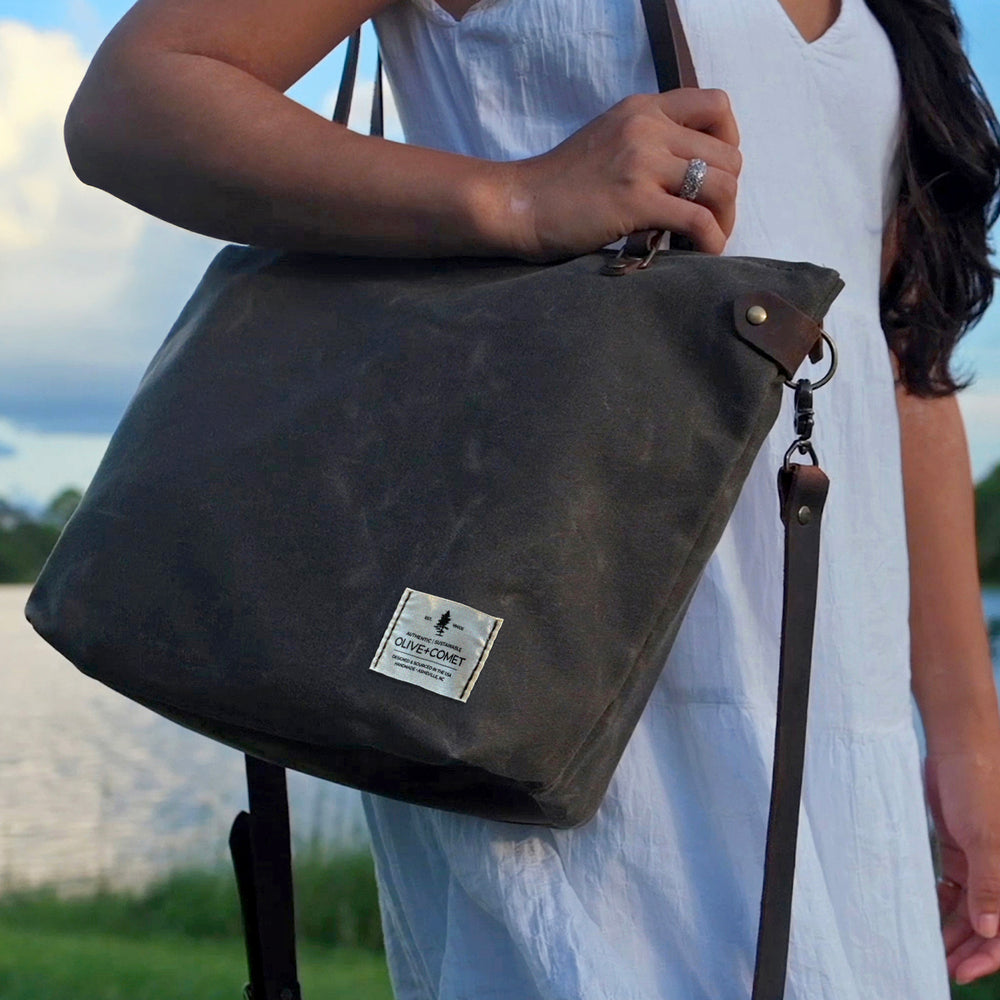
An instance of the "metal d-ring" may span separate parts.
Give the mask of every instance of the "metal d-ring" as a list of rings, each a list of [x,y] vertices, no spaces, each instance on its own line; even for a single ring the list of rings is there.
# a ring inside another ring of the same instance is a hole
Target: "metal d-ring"
[[[830,349],[830,366],[826,374],[819,380],[812,383],[812,388],[816,389],[821,387],[828,383],[835,373],[838,366],[838,358],[837,349],[835,343],[826,331],[821,331],[821,337],[826,342]],[[785,378],[785,384],[793,389],[797,386],[797,382],[789,378]]]
[[[785,453],[782,467],[786,472],[790,470],[791,459],[793,454],[797,449],[800,454],[807,455],[811,458],[813,465],[819,465],[818,457],[810,440],[800,438],[795,440]]]

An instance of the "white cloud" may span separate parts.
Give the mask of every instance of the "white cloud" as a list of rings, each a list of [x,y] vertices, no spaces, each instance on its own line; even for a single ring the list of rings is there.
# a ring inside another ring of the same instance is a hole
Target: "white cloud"
[[[4,412],[2,393],[17,372],[100,367],[115,371],[115,382],[136,381],[220,243],[165,224],[81,182],[73,174],[62,141],[63,118],[89,62],[74,37],[63,31],[40,30],[19,21],[0,20],[0,413]],[[350,126],[366,132],[373,84],[359,75]],[[401,128],[391,93],[385,88],[386,135],[402,139]],[[328,94],[322,107],[332,111],[335,94]]]
[[[164,317],[147,332],[148,310],[122,310],[121,304],[138,281],[148,289],[158,290],[178,270],[178,257],[192,257],[198,262],[191,280],[202,270],[212,241],[176,230],[95,189],[82,185],[71,170],[62,141],[62,121],[88,63],[72,36],[58,31],[42,31],[17,21],[0,21],[0,309],[0,363],[9,371],[22,366],[92,364],[97,357],[114,367],[142,365],[165,333],[170,320]],[[158,301],[156,290],[147,298]]]
[[[39,31],[19,22],[0,22],[0,299],[4,304],[4,326],[9,326],[14,342],[4,344],[4,358],[33,357],[64,347],[80,351],[79,345],[16,337],[18,331],[46,328],[50,319],[64,319],[110,306],[122,286],[129,256],[139,239],[145,222],[137,212],[80,183],[71,172],[62,143],[62,119],[87,65],[73,38],[61,32]]]
[[[108,445],[110,434],[58,434],[37,432],[0,417],[0,496],[12,503],[33,509],[46,502],[66,487],[85,488],[89,483]]]

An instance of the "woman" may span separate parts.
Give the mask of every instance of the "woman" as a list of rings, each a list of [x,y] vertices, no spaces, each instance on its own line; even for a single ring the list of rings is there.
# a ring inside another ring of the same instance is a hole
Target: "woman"
[[[971,79],[948,0],[680,0],[679,6],[704,88],[657,95],[638,2],[575,0],[398,0],[286,0],[143,0],[125,17],[100,50],[66,120],[68,149],[80,177],[176,224],[238,242],[370,255],[506,255],[541,261],[593,250],[637,229],[686,233],[700,250],[817,261],[838,268],[848,284],[826,321],[841,350],[841,373],[817,399],[819,448],[834,485],[827,511],[787,997],[791,999],[946,998],[948,972],[965,982],[1000,969],[1000,718],[978,600],[968,461],[948,363],[956,339],[989,302],[992,277],[985,250],[1000,177],[997,121]],[[780,585],[773,474],[788,441],[787,414],[763,447],[721,543],[705,572],[667,665],[596,819],[572,832],[516,827],[365,797],[380,880],[389,961],[398,998],[746,998],[752,971],[772,747]],[[281,93],[364,19],[374,15],[410,146],[349,133],[285,99]],[[943,880],[935,892],[910,706],[911,682],[927,736],[926,789],[942,847]],[[697,202],[676,197],[691,159],[709,164]]]

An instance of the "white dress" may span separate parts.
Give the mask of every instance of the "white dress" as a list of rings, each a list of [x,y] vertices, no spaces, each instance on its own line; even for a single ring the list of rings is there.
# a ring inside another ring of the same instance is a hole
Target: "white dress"
[[[863,0],[844,0],[837,21],[820,40],[807,45],[777,0],[679,0],[701,85],[728,91],[740,129],[744,156],[736,228],[725,252],[823,263],[838,269],[847,283],[825,323],[841,350],[839,375],[816,395],[816,447],[832,482],[825,520],[815,650],[786,1000],[946,1000],[949,995],[909,687],[907,558],[893,379],[879,319],[878,275],[884,217],[894,198],[901,88],[890,44]],[[729,525],[697,589],[679,637],[595,820],[576,830],[558,831],[483,821],[365,795],[380,885],[389,964],[399,1000],[748,1000],[752,980],[773,747],[782,563],[774,477],[792,431],[789,400],[752,470]],[[657,90],[639,0],[482,0],[458,23],[430,0],[401,0],[377,16],[376,24],[407,141],[495,160],[541,154],[629,93]]]

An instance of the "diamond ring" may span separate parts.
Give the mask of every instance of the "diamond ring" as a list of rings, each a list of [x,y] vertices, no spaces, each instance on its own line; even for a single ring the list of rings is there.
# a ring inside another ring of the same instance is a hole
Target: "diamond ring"
[[[690,160],[680,189],[678,193],[679,197],[688,200],[695,200],[699,194],[707,174],[708,167],[706,162],[698,157]]]

